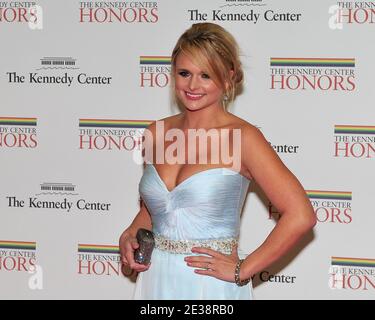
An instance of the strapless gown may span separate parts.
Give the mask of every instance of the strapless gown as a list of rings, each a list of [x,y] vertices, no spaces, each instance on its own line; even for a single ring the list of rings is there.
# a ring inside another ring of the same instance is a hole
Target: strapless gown
[[[139,184],[139,192],[151,215],[153,232],[164,239],[168,239],[180,241],[189,241],[208,242],[216,240],[233,238],[238,239],[240,227],[240,215],[250,182],[246,177],[228,168],[213,168],[198,172],[180,183],[172,191],[168,190],[153,164],[147,163],[142,177]],[[223,299],[242,300],[253,299],[251,281],[247,286],[239,287],[234,283],[225,281],[209,276],[194,273],[194,267],[188,267],[183,258],[194,253],[177,253],[155,247],[152,255],[150,268],[146,271],[138,274],[134,294],[134,299],[179,299],[188,300],[211,299]],[[238,250],[241,258],[246,257]]]

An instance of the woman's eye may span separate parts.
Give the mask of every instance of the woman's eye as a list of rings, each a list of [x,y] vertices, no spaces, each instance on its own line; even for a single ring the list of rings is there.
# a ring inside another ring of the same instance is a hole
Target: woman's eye
[[[179,75],[183,77],[186,77],[190,74],[186,71],[181,71],[180,70]]]
[[[206,79],[210,79],[210,76],[207,74],[202,74],[202,78]]]

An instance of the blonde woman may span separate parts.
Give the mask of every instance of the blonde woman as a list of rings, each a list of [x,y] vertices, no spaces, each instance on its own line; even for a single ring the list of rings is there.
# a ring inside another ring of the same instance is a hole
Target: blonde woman
[[[181,113],[152,123],[145,131],[145,155],[145,169],[139,185],[139,190],[142,200],[140,210],[131,224],[120,237],[120,249],[123,263],[138,272],[135,294],[135,299],[252,299],[251,277],[285,255],[316,222],[315,214],[303,188],[295,176],[287,169],[259,130],[248,122],[230,113],[227,109],[241,87],[243,76],[238,47],[233,36],[220,26],[212,23],[199,23],[186,30],[179,39],[172,53],[172,78],[175,97],[182,109]],[[254,179],[282,215],[274,229],[257,249],[240,260],[238,249],[238,242],[240,226],[240,214],[250,183]],[[153,230],[156,242],[151,261],[148,265],[139,264],[134,261],[134,252],[139,246],[135,237],[138,228]],[[210,134],[211,141],[198,150],[195,145],[197,131]],[[233,156],[222,159],[223,149]]]

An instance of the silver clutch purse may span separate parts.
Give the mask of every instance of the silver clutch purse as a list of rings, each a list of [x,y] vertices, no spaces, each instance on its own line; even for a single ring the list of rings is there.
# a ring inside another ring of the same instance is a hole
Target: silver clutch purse
[[[139,248],[135,250],[134,255],[134,259],[136,263],[147,265],[150,263],[151,259],[152,252],[154,248],[155,244],[155,241],[153,233],[149,230],[141,228],[137,230],[136,238],[139,244]]]

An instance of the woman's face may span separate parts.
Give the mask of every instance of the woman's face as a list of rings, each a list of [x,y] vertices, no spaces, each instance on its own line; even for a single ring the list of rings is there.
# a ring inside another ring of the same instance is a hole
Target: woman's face
[[[176,58],[175,79],[175,90],[176,94],[179,99],[187,109],[193,111],[216,105],[220,106],[223,93],[222,89],[218,87],[207,72],[201,69],[197,66],[184,54],[180,53]]]

